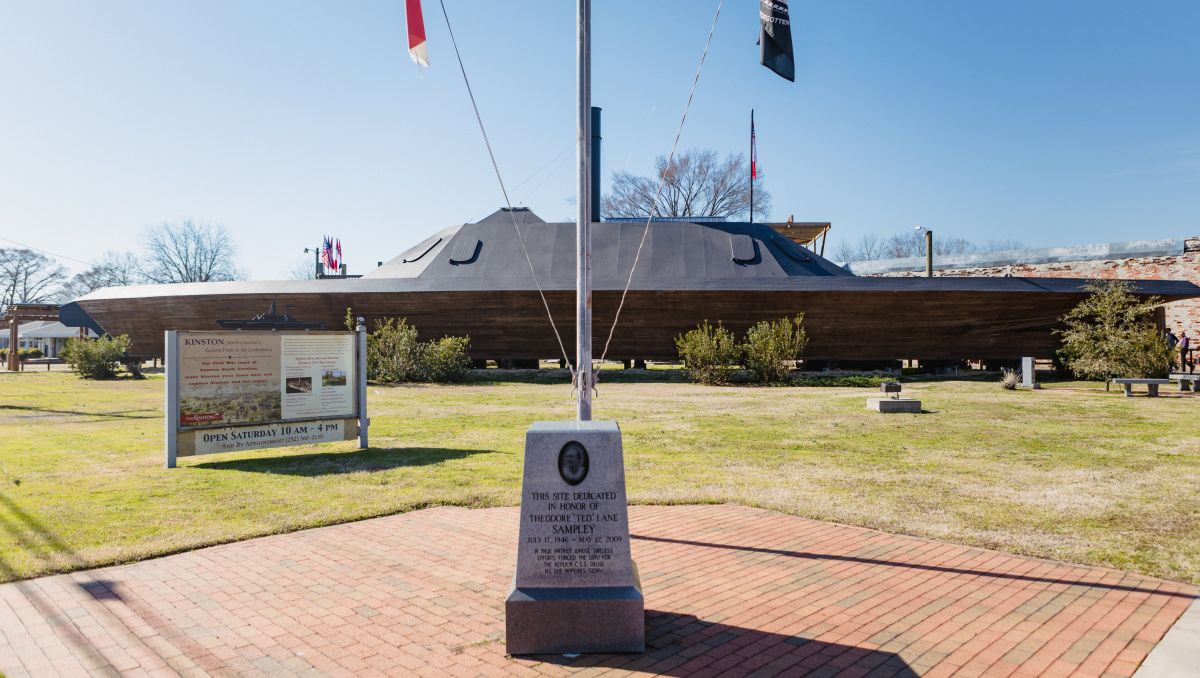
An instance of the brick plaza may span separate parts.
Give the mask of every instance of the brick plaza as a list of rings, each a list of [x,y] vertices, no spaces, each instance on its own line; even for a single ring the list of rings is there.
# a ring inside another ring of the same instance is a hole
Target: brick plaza
[[[514,567],[518,510],[439,508],[207,548],[139,563],[0,585],[0,672],[11,678],[29,675],[391,675],[619,675],[1068,676],[1130,676],[1198,594],[1196,587],[1113,570],[1063,564],[794,517],[760,509],[720,506],[630,507],[632,547],[646,590],[648,647],[644,655],[505,657],[503,605]]]

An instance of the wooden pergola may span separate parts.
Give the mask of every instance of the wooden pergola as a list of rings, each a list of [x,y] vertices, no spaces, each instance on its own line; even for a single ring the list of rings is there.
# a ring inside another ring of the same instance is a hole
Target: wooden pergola
[[[772,228],[781,235],[810,250],[824,257],[825,241],[831,226],[831,222],[796,222],[789,216],[788,222],[768,223]]]
[[[7,371],[16,371],[20,369],[17,347],[19,339],[19,325],[26,322],[43,321],[59,322],[59,304],[12,304],[8,308],[0,323],[7,323],[9,327],[9,348],[7,354]]]

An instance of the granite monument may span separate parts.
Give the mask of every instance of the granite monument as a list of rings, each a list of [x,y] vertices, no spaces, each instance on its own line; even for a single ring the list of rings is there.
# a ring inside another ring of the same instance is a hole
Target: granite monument
[[[527,431],[521,503],[517,565],[512,589],[506,601],[507,652],[511,654],[639,652],[645,649],[644,602],[637,569],[631,558],[621,433],[615,421],[573,421],[569,422],[537,422]]]

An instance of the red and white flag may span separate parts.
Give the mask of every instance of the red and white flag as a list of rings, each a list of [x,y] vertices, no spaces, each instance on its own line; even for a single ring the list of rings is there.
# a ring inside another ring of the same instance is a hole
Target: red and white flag
[[[340,241],[340,237],[336,242],[336,258],[339,265],[343,260],[342,247]]]
[[[429,67],[425,30],[420,0],[406,0],[406,10],[410,58],[420,66]]]
[[[756,140],[756,134],[754,120],[753,109],[751,115],[751,129],[750,152],[750,175],[752,183],[757,177],[757,163]]]

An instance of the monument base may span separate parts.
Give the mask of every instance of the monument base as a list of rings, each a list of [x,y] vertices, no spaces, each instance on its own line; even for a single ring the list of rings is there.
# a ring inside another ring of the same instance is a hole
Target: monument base
[[[868,398],[867,405],[868,409],[883,413],[922,413],[921,401],[909,398],[898,398],[874,397]]]
[[[511,655],[583,653],[636,653],[645,651],[644,600],[635,564],[635,586],[620,587],[513,588],[506,601],[506,651]]]
[[[644,600],[640,577],[631,555],[621,433],[615,421],[542,422],[534,422],[526,436],[516,574],[505,606],[507,651],[511,655],[542,654],[643,652],[645,648]]]

